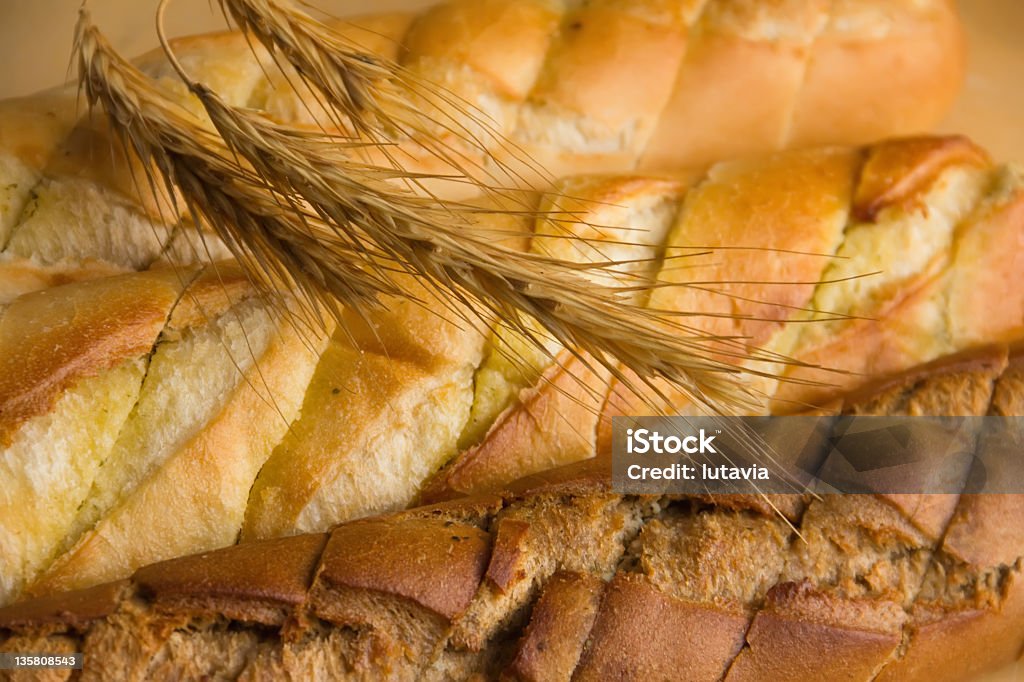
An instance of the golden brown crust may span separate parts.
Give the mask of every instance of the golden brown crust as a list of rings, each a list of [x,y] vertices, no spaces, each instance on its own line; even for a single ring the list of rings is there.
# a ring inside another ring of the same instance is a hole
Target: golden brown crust
[[[505,502],[504,498],[497,494],[482,494],[461,497],[437,503],[414,507],[408,510],[394,513],[395,518],[404,518],[408,517],[438,519],[449,521],[456,521],[485,528],[491,517],[501,510]]]
[[[952,1],[918,3],[908,0],[841,0],[832,4],[830,20],[816,40],[792,114],[792,125],[786,142],[792,146],[861,143],[890,136],[922,133],[931,127],[930,120],[953,101],[965,73],[965,38]],[[843,116],[844,125],[839,129],[830,123],[838,114]],[[847,94],[837,97],[836,86],[841,82]],[[899,79],[887,78],[892,73],[902,74]]]
[[[543,374],[536,388],[528,389],[516,405],[499,417],[480,445],[461,453],[447,466],[425,483],[420,499],[426,503],[468,494],[496,490],[507,481],[588,457],[594,450],[594,427],[603,399],[603,387],[607,382],[608,371],[593,368],[567,351],[562,351],[552,366]]]
[[[106,617],[115,611],[120,600],[128,588],[130,580],[119,581],[106,583],[74,592],[60,593],[0,608],[0,630],[5,629],[23,631],[44,631],[49,628],[69,628],[73,630],[83,628],[93,621]]]
[[[965,395],[961,389],[973,385],[971,375],[979,375],[994,378],[1003,377],[1008,367],[1008,349],[1000,344],[987,347],[973,348],[942,357],[909,370],[868,383],[842,397],[841,411],[847,414],[887,413],[897,408],[901,413],[926,415],[943,414],[980,414],[986,410],[991,398],[989,393],[985,393],[983,405],[977,401],[982,398],[973,393]],[[937,386],[935,391],[917,391],[916,399],[942,400],[940,405],[910,401],[915,395],[915,389],[928,384],[939,384],[950,382],[947,386]]]
[[[758,612],[746,634],[746,645],[732,664],[725,679],[730,681],[779,679],[807,681],[845,677],[868,680],[899,644],[903,613],[895,603],[863,600],[836,599],[805,584],[782,583],[769,591],[765,606]]]
[[[965,606],[952,610],[940,607],[919,606],[913,613],[914,622],[909,629],[910,645],[906,653],[897,661],[884,668],[877,679],[886,682],[915,679],[948,682],[973,678],[985,672],[1001,669],[1019,659],[1024,639],[1024,581],[1019,570],[1005,580],[998,605]]]
[[[408,67],[419,61],[449,61],[464,65],[488,78],[502,96],[519,99],[526,97],[540,69],[558,23],[558,16],[549,3],[533,0],[511,3],[498,0],[457,0],[433,6],[416,19],[402,42],[405,52],[402,59]]]
[[[1024,496],[1012,494],[964,494],[960,499],[943,541],[943,550],[968,565],[978,567],[1013,566],[1024,553],[1024,532],[1020,524],[1007,521],[1024,518]]]
[[[593,458],[560,467],[553,470],[526,476],[512,482],[504,487],[506,494],[514,499],[538,494],[557,495],[575,495],[606,492],[611,490],[610,480],[611,462],[598,458]]]
[[[876,145],[872,147],[862,168],[851,211],[854,218],[866,222],[873,222],[883,209],[919,201],[921,193],[945,170],[952,166],[975,166],[982,168],[990,166],[992,162],[987,153],[964,137],[922,137],[903,140],[898,144]]]
[[[798,95],[809,54],[808,33],[798,36],[746,37],[745,21],[730,13],[714,11],[732,5],[744,5],[753,10],[745,15],[756,19],[754,3],[731,3],[709,0],[702,19],[693,30],[668,103],[641,163],[645,170],[665,170],[678,162],[679,150],[685,150],[686,163],[703,166],[723,158],[734,158],[783,147],[794,101]],[[780,23],[816,23],[824,20],[825,2],[791,3],[773,17]],[[733,26],[721,25],[731,18]],[[785,14],[796,8],[796,16]]]
[[[512,519],[502,519],[497,524],[492,552],[485,576],[501,592],[507,592],[514,582],[522,580],[525,576],[520,568],[524,562],[526,551],[525,545],[531,528],[528,522]]]
[[[635,125],[641,131],[646,131],[664,106],[686,46],[684,27],[675,22],[656,23],[618,8],[585,5],[562,18],[561,28],[527,100],[527,106],[557,112],[560,118],[580,121],[580,127],[592,126],[600,136]],[[526,133],[529,137],[546,137],[545,131],[533,130]]]
[[[94,376],[132,358],[143,356],[150,352],[173,306],[190,274],[167,271],[101,279],[79,284],[43,290],[21,297],[6,308],[0,328],[0,444],[7,445],[18,426],[31,418],[48,412],[62,392],[84,377]]]
[[[1024,519],[1024,495],[1000,494],[963,494],[960,498],[957,508],[943,539],[943,550],[968,565],[976,567],[1013,566],[1024,553],[1024,523],[1006,523],[1007,519]],[[1001,475],[1012,481],[1019,472],[1019,467],[1014,469],[1018,459],[1019,442],[1007,430],[993,427],[986,430],[979,439],[978,449],[989,470],[986,474],[998,479]],[[1024,415],[1024,404],[1020,399],[1024,386],[1021,380],[1024,369],[1024,358],[1017,354],[996,381],[988,414],[1003,417]],[[1000,463],[1007,469],[999,470]]]
[[[659,592],[643,580],[628,575],[617,577],[609,584],[582,657],[572,679],[589,680],[622,679],[633,676],[654,679],[718,680],[725,673],[728,662],[739,652],[748,623],[746,614],[732,612],[711,606],[679,600]]]
[[[1012,349],[1008,367],[1003,373],[997,385],[991,407],[992,415],[1007,416],[1024,414],[1024,347]]]

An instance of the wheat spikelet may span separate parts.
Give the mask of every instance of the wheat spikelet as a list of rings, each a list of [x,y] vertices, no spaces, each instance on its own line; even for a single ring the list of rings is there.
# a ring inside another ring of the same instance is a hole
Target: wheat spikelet
[[[526,170],[544,179],[546,173],[495,129],[485,114],[439,84],[427,82],[396,64],[362,52],[331,29],[289,3],[276,0],[218,0],[223,11],[248,35],[254,37],[273,56],[282,55],[304,81],[323,96],[334,121],[360,138],[374,142],[372,159],[400,169],[402,165],[388,152],[392,143],[409,142],[410,146],[437,158],[449,172],[448,180],[479,185],[486,191],[493,182],[507,180],[516,182],[522,179],[516,172],[489,153],[488,149],[501,149]],[[478,158],[485,157],[494,164],[489,171]]]
[[[186,109],[167,99],[142,73],[120,58],[90,21],[87,10],[82,9],[75,40],[81,84],[90,104],[102,104],[126,146],[144,162],[153,162],[173,198],[180,193],[190,211],[210,225],[264,292],[286,290],[297,295],[309,312],[330,301],[318,292],[331,289],[341,301],[364,306],[375,304],[381,295],[399,295],[402,291],[390,280],[384,255],[365,244],[356,246],[340,238],[332,227],[297,204],[286,206],[288,198],[277,197],[262,179],[238,164],[220,138]],[[147,180],[151,185],[159,181],[151,176]],[[330,245],[326,248],[310,248],[314,245]]]
[[[283,55],[304,81],[322,95],[335,121],[345,121],[354,133],[373,143],[370,148],[383,152],[373,157],[376,162],[382,160],[401,171],[402,167],[387,151],[392,141],[405,140],[441,159],[460,181],[469,183],[483,193],[501,195],[507,202],[511,193],[498,191],[488,183],[495,175],[479,178],[480,166],[472,160],[482,155],[491,161],[499,179],[523,180],[516,172],[489,152],[489,148],[505,150],[518,166],[543,179],[547,174],[487,123],[473,106],[439,84],[429,82],[393,63],[364,53],[328,27],[284,0],[217,0],[221,8],[243,31],[261,44],[273,55]],[[269,142],[272,153],[291,144],[288,139],[272,141],[276,133],[289,132],[279,127],[273,130],[250,112],[231,109],[213,93],[197,91],[198,84],[190,83],[225,136],[256,154],[266,152],[248,145],[253,138]],[[748,346],[745,339],[709,338],[698,329],[677,323],[673,332],[696,342],[691,350],[706,357],[709,342],[713,342],[716,355],[738,362],[755,360],[760,363],[801,364],[790,358]],[[316,150],[334,158],[320,158],[313,175],[319,179],[343,162],[330,142]],[[594,263],[591,267],[613,271],[620,283],[637,277],[615,269],[624,263]],[[639,281],[633,290],[621,285],[620,293],[659,286],[657,282]],[[570,212],[558,215],[559,222],[579,223],[580,217]],[[406,176],[415,189],[430,194],[416,176]],[[710,283],[696,282],[680,286],[706,289]],[[838,319],[846,316],[814,311],[826,319]],[[269,168],[273,175],[290,170],[277,165]],[[569,230],[562,230],[562,238],[577,239]],[[306,177],[298,177],[300,187],[309,188]],[[173,62],[173,53],[165,39],[164,49]],[[747,364],[749,374],[773,374],[758,371]],[[159,12],[163,12],[170,0],[161,0]],[[679,313],[658,313],[663,320]],[[179,75],[188,84],[190,80],[179,68]]]
[[[580,277],[580,270],[616,267],[615,262],[570,263],[504,246],[475,230],[468,217],[475,209],[457,204],[438,205],[430,199],[397,189],[385,181],[389,173],[353,162],[329,139],[284,127],[259,114],[227,105],[216,93],[197,83],[189,82],[224,141],[272,185],[302,197],[310,206],[355,241],[366,239],[425,279],[462,301],[482,303],[496,317],[541,345],[530,319],[536,319],[558,343],[591,356],[624,381],[630,381],[619,370],[618,361],[645,380],[663,376],[701,403],[708,403],[710,393],[717,402],[735,403],[738,396],[730,376],[737,367],[709,359],[711,346],[728,340],[697,333],[669,320],[681,314],[647,309],[626,302],[625,295],[643,284],[601,288]]]
[[[423,276],[445,296],[502,319],[538,343],[542,343],[530,323],[532,317],[558,342],[596,360],[626,383],[618,362],[645,381],[666,378],[697,402],[725,412],[748,408],[752,400],[735,378],[737,366],[711,357],[711,347],[729,341],[700,334],[662,313],[626,303],[622,294],[636,286],[615,289],[594,286],[579,275],[581,268],[611,268],[615,263],[573,264],[504,247],[470,225],[477,209],[463,205],[443,205],[395,186],[389,179],[416,176],[353,161],[332,137],[286,128],[252,111],[233,109],[201,84],[189,83],[208,111],[220,137],[166,98],[136,69],[114,52],[83,11],[78,27],[77,48],[83,86],[91,102],[103,104],[135,154],[152,161],[168,183],[179,189],[189,205],[224,239],[246,269],[261,282],[301,292],[311,303],[337,301],[360,308],[384,295],[402,295],[389,276],[389,270],[407,270]]]

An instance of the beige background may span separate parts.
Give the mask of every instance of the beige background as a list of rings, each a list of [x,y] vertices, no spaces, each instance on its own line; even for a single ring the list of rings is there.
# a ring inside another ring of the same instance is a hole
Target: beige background
[[[992,151],[996,157],[1024,162],[1024,0],[959,0],[969,29],[971,48],[970,72],[965,90],[942,130],[967,133]],[[0,98],[30,93],[61,82],[67,74],[72,32],[80,0],[0,0]],[[90,6],[97,22],[124,53],[136,55],[156,45],[152,19],[157,0],[90,0]],[[168,27],[172,35],[224,28],[223,18],[210,8],[210,0],[175,0],[168,13]],[[338,15],[423,7],[435,0],[311,0],[316,5]]]
[[[82,0],[0,0],[0,98],[28,94],[63,81],[67,73],[74,26]],[[123,54],[135,56],[157,46],[154,16],[159,0],[88,0],[88,6],[95,22]],[[173,0],[167,11],[167,28],[170,35],[184,35],[225,29],[226,25],[215,0]],[[309,4],[338,16],[416,9],[435,4],[439,0],[308,0]]]
[[[959,0],[968,27],[971,49],[969,74],[963,94],[943,127],[943,131],[967,133],[992,151],[996,157],[1024,162],[1024,0]],[[73,27],[81,0],[0,0],[0,98],[27,94],[62,82],[67,74]],[[134,56],[157,45],[152,17],[158,0],[90,0],[94,18],[121,51]],[[176,0],[168,13],[168,28],[172,36],[224,28],[223,17],[209,9],[209,0]],[[315,4],[337,15],[423,7],[435,0],[314,0]],[[1024,666],[1019,665],[985,682],[1007,682],[1024,680]]]

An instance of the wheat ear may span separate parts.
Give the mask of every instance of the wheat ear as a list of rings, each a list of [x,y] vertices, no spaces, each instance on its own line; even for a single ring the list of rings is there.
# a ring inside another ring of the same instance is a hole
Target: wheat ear
[[[734,379],[738,367],[710,358],[709,345],[720,340],[686,331],[660,313],[626,303],[616,290],[594,286],[578,274],[582,267],[611,267],[615,264],[577,265],[506,248],[478,235],[467,222],[470,209],[438,205],[386,182],[396,171],[358,164],[339,152],[336,139],[288,129],[253,112],[234,110],[208,89],[193,83],[223,140],[157,90],[148,79],[113,50],[82,12],[77,35],[82,82],[91,102],[103,104],[135,154],[152,161],[168,183],[177,186],[189,204],[226,241],[243,265],[262,282],[283,283],[309,295],[311,300],[336,300],[358,306],[383,294],[395,293],[386,267],[410,269],[456,300],[480,305],[537,341],[528,319],[535,318],[559,343],[590,355],[627,383],[618,361],[646,382],[660,376],[686,391],[695,401],[718,408],[749,404],[749,397]],[[235,161],[232,151],[248,161],[251,167]]]
[[[699,401],[736,402],[735,382],[730,376],[738,371],[735,366],[709,359],[711,347],[728,340],[697,333],[672,320],[682,314],[643,308],[625,300],[640,285],[603,288],[580,276],[580,270],[617,267],[615,262],[576,264],[506,247],[476,230],[467,216],[472,207],[454,205],[438,206],[433,201],[396,188],[351,162],[332,142],[286,128],[254,112],[230,107],[214,92],[196,83],[191,84],[225,142],[272,184],[300,196],[341,231],[349,231],[353,240],[368,239],[399,262],[408,263],[414,272],[460,300],[481,302],[497,317],[541,344],[529,321],[535,318],[558,343],[592,356],[622,380],[629,381],[619,370],[619,361],[643,380],[664,377]]]
[[[255,173],[239,165],[219,137],[188,110],[165,97],[144,74],[121,58],[92,24],[87,9],[82,9],[76,30],[75,45],[81,85],[91,105],[101,104],[109,116],[124,145],[144,162],[145,168],[155,167],[172,196],[181,195],[195,218],[211,226],[257,285],[266,292],[290,291],[309,312],[320,311],[325,303],[331,313],[338,313],[333,299],[325,299],[320,292],[330,289],[341,302],[365,308],[376,303],[382,295],[402,295],[402,290],[392,282],[386,257],[367,244],[360,248],[341,238],[330,225],[297,203],[287,207]],[[158,180],[151,175],[146,181],[153,184]]]

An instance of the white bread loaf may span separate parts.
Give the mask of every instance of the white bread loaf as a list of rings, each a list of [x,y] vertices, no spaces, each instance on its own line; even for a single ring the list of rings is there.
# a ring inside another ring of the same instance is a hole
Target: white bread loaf
[[[916,495],[776,496],[777,513],[760,496],[633,496],[614,493],[607,464],[592,460],[521,479],[489,494],[343,524],[329,532],[256,542],[144,567],[131,579],[0,608],[0,652],[84,653],[83,679],[577,680],[635,679],[808,681],[828,679],[960,682],[1017,660],[1024,644],[1024,526],[1014,522],[1024,511],[1024,495]],[[1021,414],[1024,403],[1024,355],[996,347],[919,367],[857,397],[843,397],[834,407],[844,414],[909,415],[923,408],[936,415]],[[979,453],[992,444],[982,439],[971,446]]]
[[[419,78],[448,87],[447,97],[492,118],[480,136],[490,151],[464,150],[468,162],[495,171],[498,181],[514,181],[498,168],[503,162],[522,172],[519,182],[546,184],[536,171],[545,168],[549,178],[578,173],[673,170],[742,155],[811,144],[859,144],[894,135],[923,132],[936,122],[955,94],[962,77],[964,46],[951,0],[791,0],[768,3],[751,0],[664,0],[579,2],[567,0],[451,0],[417,15],[384,15],[339,22],[335,28],[369,53],[396,60]],[[99,261],[113,268],[140,269],[160,260],[183,264],[226,257],[223,245],[209,234],[201,245],[196,229],[159,187],[155,197],[140,165],[121,151],[101,116],[87,116],[72,87],[0,105],[0,261],[29,262],[44,269],[20,287],[33,287],[82,271],[84,261]],[[266,51],[235,32],[179,39],[173,46],[186,71],[232,104],[262,109],[283,122],[303,126],[331,123],[315,96],[304,86],[294,91],[295,73],[284,73]],[[137,61],[173,99],[202,113],[159,51]],[[394,153],[409,170],[451,172],[414,144],[401,141]],[[466,193],[466,184],[441,185],[438,191]],[[523,154],[533,158],[532,168],[520,168]],[[480,124],[463,120],[472,131]]]
[[[691,315],[687,322],[699,331],[736,340],[739,345],[722,343],[721,354],[768,353],[766,360],[745,362],[749,368],[777,374],[782,380],[752,377],[749,385],[761,391],[771,412],[792,412],[827,403],[831,395],[952,352],[1018,336],[1024,326],[1024,292],[1017,282],[1024,260],[1020,247],[1024,222],[1024,176],[1014,167],[992,167],[978,148],[959,138],[920,138],[878,144],[863,150],[832,148],[715,165],[681,200],[657,281],[670,285],[652,291],[649,308]],[[522,391],[479,444],[461,454],[426,487],[426,500],[490,489],[506,481],[508,472],[536,471],[592,453],[610,451],[611,416],[693,412],[697,409],[669,385],[656,385],[668,402],[652,393],[638,396],[618,382],[590,384],[589,401],[554,380],[535,384],[508,382],[504,394]],[[537,419],[538,409],[561,419]]]
[[[244,540],[323,530],[342,520],[404,507],[418,495],[431,500],[499,487],[516,476],[592,456],[604,448],[602,415],[650,413],[652,407],[623,391],[610,398],[608,377],[589,374],[579,360],[517,373],[495,348],[510,338],[500,326],[484,330],[439,305],[392,301],[362,324],[353,316],[326,346],[306,348],[285,329],[270,332],[237,302],[229,316],[251,340],[258,360],[246,370],[250,383],[239,380],[236,353],[208,345],[205,365],[179,360],[181,343],[168,331],[150,361],[146,383],[162,396],[156,406],[126,397],[127,421],[110,425],[107,450],[95,451],[82,437],[67,444],[69,461],[104,461],[109,472],[71,475],[76,497],[67,503],[55,487],[36,488],[36,505],[68,508],[19,580],[33,595],[126,575],[140,562],[232,542],[240,531]],[[575,178],[562,183],[587,203],[591,224],[541,220],[531,248],[584,259],[591,248],[627,256],[696,248],[698,256],[654,262],[657,277],[680,285],[653,291],[660,308],[688,311],[690,327],[739,334],[749,353],[759,345],[801,359],[819,352],[818,325],[844,344],[844,354],[824,361],[852,373],[816,372],[828,385],[753,379],[782,412],[831,401],[833,395],[946,354],[1024,335],[1024,294],[1015,283],[1024,253],[1024,186],[1016,170],[994,165],[975,146],[958,138],[921,138],[881,143],[868,148],[786,152],[755,160],[726,163],[687,177]],[[62,287],[16,299],[0,318],[0,325],[11,324],[11,366],[53,344],[43,333],[55,334],[76,319],[71,303],[63,313],[35,305],[35,296],[87,300],[114,335],[120,333],[124,304],[83,293],[159,275],[148,273]],[[36,377],[7,385],[14,405],[30,385],[52,386],[53,396],[77,395],[83,381],[105,381],[111,370],[73,340],[61,344],[85,354],[76,376],[42,361]],[[147,423],[159,422],[175,395],[189,404],[187,425],[164,425],[173,433],[188,430],[192,441],[150,448]],[[232,441],[231,467],[198,481],[189,468],[225,436]],[[827,304],[858,317],[804,323],[810,304],[832,285],[844,293]],[[149,511],[161,501],[202,521],[202,527],[188,534]],[[15,471],[54,442],[43,436],[26,436],[29,445],[2,454]],[[280,414],[265,405],[259,419],[235,405],[256,403],[262,380],[279,387]],[[570,242],[556,237],[559,230],[600,233],[613,242]],[[882,275],[827,284],[829,267]],[[130,359],[146,356],[164,324],[163,312],[151,321],[150,335]],[[208,401],[216,377],[236,388],[226,404]],[[39,421],[59,414],[59,403],[35,403]],[[212,314],[202,328],[210,339],[225,325]],[[168,320],[172,331],[187,308],[184,297]],[[775,361],[750,365],[785,373],[795,370]],[[238,495],[222,509],[219,481]],[[13,315],[40,316],[36,333]],[[538,207],[567,199],[561,194],[538,200]],[[33,520],[12,516],[11,523],[34,529]],[[174,373],[163,391],[162,370]],[[110,493],[126,481],[120,500]],[[126,380],[139,392],[137,373]],[[627,233],[632,246],[613,241]],[[16,419],[5,407],[0,416]]]

